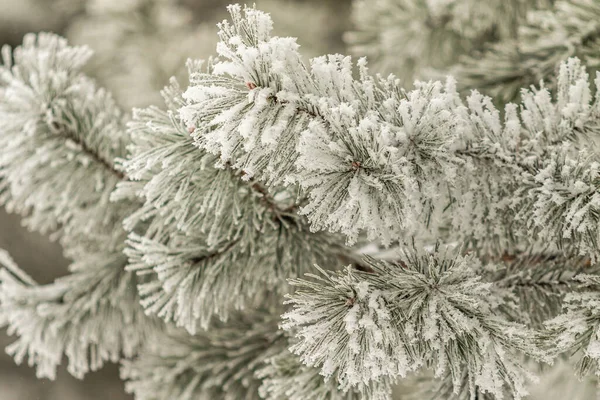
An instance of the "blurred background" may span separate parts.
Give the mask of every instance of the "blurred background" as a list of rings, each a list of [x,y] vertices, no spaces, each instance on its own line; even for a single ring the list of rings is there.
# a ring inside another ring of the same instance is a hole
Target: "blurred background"
[[[173,75],[185,82],[185,59],[190,58],[206,58],[214,53],[217,37],[216,23],[227,17],[226,6],[231,0],[0,0],[0,44],[18,45],[27,32],[51,31],[67,37],[71,43],[89,45],[96,53],[86,71],[112,92],[124,109],[161,103],[159,91]],[[362,46],[369,29],[358,32],[355,25],[360,22],[367,27],[372,23],[378,26],[379,20],[367,21],[359,15],[352,15],[353,0],[254,0],[255,6],[272,14],[276,35],[297,37],[303,53],[308,57],[330,53],[368,54],[373,60],[377,60],[377,46]],[[111,400],[132,399],[124,392],[117,365],[107,366],[99,372],[90,374],[81,382],[61,370],[55,381],[38,380],[33,369],[27,366],[18,366],[2,351],[0,355],[0,400]],[[41,283],[47,283],[67,273],[68,261],[62,256],[60,247],[46,237],[28,232],[20,226],[20,219],[0,208],[0,247],[8,250],[20,266]],[[430,60],[434,53],[436,61],[446,50],[448,62],[455,62],[457,45],[455,40],[447,49],[435,48],[428,50],[431,54],[425,55],[426,44],[419,40],[422,31],[412,26],[413,41],[395,40],[389,47],[385,59],[378,59],[374,67],[389,73],[400,65],[405,69],[392,71],[409,80],[419,63],[440,67]],[[568,366],[560,364],[542,375],[542,383],[532,388],[532,399],[595,399],[595,382],[577,382]],[[472,36],[481,31],[489,32],[488,25],[478,30],[467,32],[453,26],[452,32]],[[4,332],[0,332],[0,347],[4,348],[12,339]],[[354,0],[361,5],[354,9],[355,14],[370,5],[368,1]],[[442,43],[448,35],[429,37],[435,43]],[[401,400],[403,391],[399,388],[397,397]],[[381,35],[384,43],[391,36]]]

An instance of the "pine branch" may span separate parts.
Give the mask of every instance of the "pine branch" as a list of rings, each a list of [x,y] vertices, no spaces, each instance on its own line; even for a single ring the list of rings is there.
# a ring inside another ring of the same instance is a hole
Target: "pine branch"
[[[9,209],[25,216],[25,222],[30,229],[52,234],[59,238],[68,255],[89,251],[95,252],[122,246],[122,237],[114,227],[133,206],[125,203],[114,206],[109,203],[110,194],[123,175],[115,169],[111,160],[124,155],[126,138],[122,114],[110,96],[79,71],[91,55],[89,49],[68,47],[64,39],[48,34],[26,36],[23,46],[14,50],[12,57],[8,46],[3,49],[4,64],[0,69],[0,119],[3,123],[0,138],[2,150],[0,161],[0,202]]]
[[[196,132],[180,120],[176,112],[183,102],[181,91],[175,81],[164,93],[169,110],[164,111],[154,108],[136,111],[130,129],[133,142],[130,147],[131,157],[121,162],[128,174],[135,181],[122,184],[113,197],[118,198],[143,197],[144,205],[127,219],[126,228],[146,224],[147,228],[143,236],[131,229],[126,252],[130,260],[129,270],[152,278],[141,286],[142,304],[147,311],[194,333],[200,328],[207,329],[214,313],[226,321],[232,311],[254,308],[286,292],[285,278],[298,276],[310,270],[315,262],[329,265],[349,251],[341,245],[338,236],[322,233],[310,234],[307,221],[296,213],[298,202],[290,189],[274,186],[269,187],[230,164],[198,148],[190,135]]]
[[[260,196],[261,201],[263,202],[268,210],[274,214],[273,218],[280,218],[290,214],[295,214],[298,209],[297,201],[289,205],[284,206],[275,201],[273,196],[265,186],[258,182],[253,178],[245,179],[246,173],[243,171],[239,173],[232,169],[232,171],[235,175],[234,177],[248,182],[251,189]],[[231,168],[231,165],[226,166]]]
[[[304,398],[389,400],[391,383],[418,370],[429,369],[442,380],[439,392],[460,398],[522,398],[529,377],[520,358],[549,361],[560,352],[583,350],[582,373],[598,367],[597,277],[585,274],[582,286],[569,295],[571,277],[583,267],[590,274],[600,254],[600,181],[595,136],[600,125],[600,94],[593,98],[588,75],[575,58],[560,65],[555,99],[545,87],[523,91],[520,107],[508,105],[502,115],[489,99],[475,92],[463,101],[453,81],[417,83],[413,91],[402,90],[397,79],[370,75],[362,59],[356,75],[350,59],[339,55],[319,57],[306,66],[293,39],[272,37],[270,17],[254,9],[230,6],[232,22],[220,23],[220,57],[203,70],[199,62],[190,62],[191,85],[184,93],[175,82],[164,90],[167,111],[154,107],[137,111],[125,134],[120,113],[108,95],[78,71],[89,55],[50,35],[28,38],[0,70],[0,199],[30,217],[31,228],[56,232],[75,261],[68,276],[46,286],[38,286],[0,253],[8,268],[0,272],[0,322],[20,336],[10,349],[18,361],[28,355],[41,375],[51,377],[64,352],[70,359],[69,370],[78,377],[124,355],[128,359],[144,347],[138,359],[124,363],[130,390],[143,399],[167,398]],[[364,239],[386,246],[416,235],[412,248],[404,246],[398,261],[356,260],[356,251],[341,245],[339,232],[352,244]],[[420,250],[414,245],[440,236],[474,246],[483,259],[451,249]],[[145,312],[185,328],[186,332],[159,332],[138,306],[138,291]],[[273,315],[288,278],[292,288],[280,333]],[[315,263],[334,269],[342,259],[356,264],[337,274],[324,269],[300,279]],[[485,256],[499,248],[519,255],[484,266]],[[554,316],[562,303],[565,312],[538,329],[545,315]],[[556,258],[521,253],[541,247]],[[548,302],[546,309],[534,306],[537,301]]]
[[[564,298],[576,288],[577,282],[573,278],[582,273],[593,273],[597,270],[597,266],[592,266],[589,258],[578,256],[553,252],[539,253],[531,251],[513,255],[504,254],[497,262],[490,261],[488,269],[483,272],[486,281],[493,282],[496,290],[500,292],[507,291],[507,303],[516,302],[518,307],[506,307],[500,308],[506,312],[507,316],[536,329],[541,329],[544,322],[560,314]]]
[[[17,340],[7,347],[7,351],[20,365],[27,356],[30,365],[37,365],[37,377],[55,379],[57,366],[61,364],[64,354],[69,359],[67,370],[77,378],[82,378],[87,372],[99,370],[107,361],[116,362],[122,357],[131,357],[136,353],[146,334],[156,329],[153,323],[144,317],[139,308],[133,275],[121,273],[125,262],[123,255],[117,255],[107,259],[105,253],[74,263],[72,274],[61,278],[49,285],[39,286],[30,279],[23,280],[24,273],[15,266],[0,270],[0,325],[8,327],[9,334],[17,334]]]
[[[62,125],[55,121],[54,120],[51,124],[52,129],[56,132],[60,132],[69,141],[75,144],[81,151],[84,154],[95,163],[100,165],[107,171],[121,181],[126,179],[126,177],[122,171],[116,169],[113,160],[106,159],[92,148],[72,130],[71,131],[67,125]]]
[[[324,381],[316,369],[304,366],[288,350],[288,337],[277,328],[277,318],[268,310],[255,310],[249,313],[237,314],[228,323],[216,322],[209,331],[202,331],[193,336],[171,329],[152,338],[138,358],[123,363],[122,378],[127,379],[126,390],[141,400],[150,400],[167,398],[175,400],[190,400],[199,398],[246,399],[260,399],[351,400],[364,398],[352,391],[345,393],[338,390],[335,383]],[[381,393],[390,392],[381,385],[367,395],[377,400]]]
[[[297,357],[286,349],[267,360],[265,366],[257,372],[256,376],[262,380],[262,384],[259,389],[260,397],[269,400],[287,399],[292,400],[357,400],[366,398],[376,400],[389,398],[391,394],[391,386],[389,380],[373,383],[369,386],[361,388],[363,392],[356,390],[341,391],[338,387],[338,379],[332,379],[324,380],[317,368],[309,367],[301,363]]]
[[[579,282],[578,290],[568,294],[564,300],[563,313],[555,318],[545,322],[548,329],[547,335],[555,354],[566,353],[580,357],[576,366],[577,374],[581,377],[594,372],[597,376],[600,366],[600,343],[598,332],[600,325],[599,289],[600,279],[598,275],[580,274],[574,278]]]
[[[74,260],[70,267],[70,274],[47,285],[40,286],[13,265],[0,271],[0,321],[19,338],[7,349],[19,364],[28,356],[30,365],[37,365],[38,376],[52,379],[65,354],[69,358],[68,371],[79,378],[90,371],[95,371],[108,361],[116,362],[122,357],[133,357],[149,332],[157,327],[143,315],[136,289],[136,276],[124,270],[128,260],[122,255],[126,234],[120,226],[125,216],[138,206],[136,201],[110,202],[110,194],[124,176],[115,166],[112,160],[125,154],[125,144],[128,140],[121,112],[108,94],[80,71],[92,53],[86,48],[69,47],[64,39],[51,34],[27,35],[23,44],[11,53],[8,47],[3,48],[3,64],[0,68],[0,200],[8,209],[24,215],[28,227],[59,238],[67,256]]]
[[[251,313],[237,314],[229,324],[215,323],[210,331],[203,331],[194,336],[172,330],[153,338],[139,357],[135,360],[124,362],[122,370],[122,378],[127,379],[126,390],[140,400],[170,399],[175,400],[187,400],[217,398],[225,400],[257,400],[261,398],[257,392],[262,380],[255,377],[255,373],[271,355],[285,350],[287,339],[277,328],[276,320],[267,313],[255,311]]]
[[[309,219],[312,229],[344,233],[353,244],[361,233],[389,244],[412,235],[451,230],[459,241],[477,238],[483,243],[498,242],[507,247],[517,241],[550,241],[558,248],[573,246],[583,255],[598,256],[596,199],[597,187],[593,150],[587,154],[573,133],[577,130],[590,137],[598,130],[598,100],[591,97],[587,75],[575,59],[561,66],[557,98],[554,102],[546,89],[525,91],[521,113],[512,104],[506,107],[504,123],[491,100],[475,92],[463,103],[453,81],[421,83],[411,92],[403,90],[396,79],[370,76],[363,60],[359,61],[359,77],[355,80],[349,58],[331,56],[314,59],[309,67],[304,64],[294,41],[270,36],[271,19],[256,10],[231,7],[234,24],[222,23],[218,50],[223,59],[206,72],[192,74],[191,86],[184,95],[187,103],[179,111],[188,126],[194,126],[193,136],[198,146],[269,186],[299,186],[306,201],[299,211]],[[561,167],[573,173],[561,176]],[[583,150],[578,158],[573,154],[579,149]]]
[[[342,388],[361,387],[383,377],[396,378],[423,367],[434,369],[436,378],[451,374],[455,392],[461,389],[463,375],[467,374],[466,390],[473,394],[476,389],[501,399],[506,388],[513,396],[520,399],[526,392],[524,384],[528,375],[514,358],[514,354],[525,354],[539,360],[548,360],[540,334],[503,317],[498,308],[506,303],[503,296],[490,289],[490,284],[483,282],[476,272],[481,268],[477,260],[471,256],[462,257],[451,250],[437,250],[432,254],[413,250],[403,255],[402,263],[393,265],[370,260],[370,264],[375,273],[364,273],[347,269],[344,273],[330,274],[321,270],[321,276],[310,276],[317,281],[291,280],[297,289],[288,302],[294,307],[284,315],[283,329],[298,329],[295,335],[299,342],[290,348],[305,364],[321,368],[321,373],[327,377],[336,371]]]

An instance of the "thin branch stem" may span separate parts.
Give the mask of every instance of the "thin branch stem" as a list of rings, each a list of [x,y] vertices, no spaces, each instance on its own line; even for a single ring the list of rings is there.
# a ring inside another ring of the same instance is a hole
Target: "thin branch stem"
[[[82,152],[96,163],[102,166],[108,172],[116,177],[120,180],[126,180],[126,175],[121,171],[116,169],[113,163],[102,156],[97,152],[88,146],[86,142],[79,136],[74,133],[74,132],[64,125],[59,124],[55,120],[52,124],[52,128],[57,131],[62,133],[65,137],[73,142],[80,147]]]

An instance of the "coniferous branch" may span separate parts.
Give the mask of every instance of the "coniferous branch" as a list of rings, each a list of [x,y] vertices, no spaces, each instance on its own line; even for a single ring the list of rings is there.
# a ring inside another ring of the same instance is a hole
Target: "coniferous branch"
[[[236,313],[227,323],[217,322],[213,323],[210,330],[198,332],[194,335],[171,329],[153,336],[136,359],[123,361],[122,378],[127,379],[126,390],[141,400],[169,399],[178,400],[207,399],[220,398],[227,400],[248,399],[266,399],[271,400],[294,399],[350,400],[362,398],[355,392],[341,392],[334,381],[324,381],[316,369],[302,365],[296,356],[288,351],[289,339],[285,332],[277,329],[278,317],[272,310]],[[389,387],[378,386],[368,395],[375,399],[389,393]]]
[[[468,98],[474,135],[463,152],[480,168],[470,167],[477,172],[469,177],[477,183],[471,186],[485,188],[483,193],[464,187],[459,209],[454,211],[458,218],[455,227],[467,231],[474,238],[490,236],[488,232],[506,231],[498,236],[528,243],[533,236],[566,249],[573,247],[583,255],[588,254],[597,258],[597,215],[595,203],[598,195],[597,164],[594,160],[596,145],[593,139],[597,131],[598,113],[598,99],[592,99],[588,77],[578,60],[572,59],[560,66],[558,91],[555,102],[547,89],[524,91],[520,118],[513,106],[507,106],[503,130],[498,113],[487,98],[475,93]],[[460,208],[468,209],[475,207],[473,217],[487,214],[489,224],[473,224],[473,218],[464,218]],[[506,248],[510,243],[505,240],[500,246]],[[482,200],[474,196],[486,195]]]
[[[3,122],[0,139],[3,147],[0,163],[1,185],[1,202],[10,209],[25,216],[24,222],[29,228],[59,237],[68,255],[72,246],[86,246],[95,251],[122,246],[122,234],[113,228],[122,220],[123,213],[128,211],[127,204],[109,205],[109,196],[122,174],[114,167],[112,159],[125,155],[126,134],[121,113],[108,94],[79,72],[92,53],[87,49],[68,47],[64,40],[52,35],[26,36],[23,46],[16,48],[12,56],[8,47],[3,48],[3,65],[0,71],[0,118]]]
[[[147,334],[156,334],[134,361],[124,363],[124,376],[130,379],[129,389],[140,398],[258,398],[389,399],[394,380],[425,368],[442,381],[438,394],[463,398],[519,398],[526,393],[524,357],[546,362],[561,352],[582,350],[581,371],[597,368],[597,276],[585,275],[578,291],[568,294],[570,277],[582,270],[593,274],[600,252],[600,181],[596,159],[600,96],[593,99],[588,77],[576,58],[561,64],[555,100],[545,87],[523,92],[521,106],[507,105],[503,122],[491,99],[475,92],[463,102],[452,81],[417,83],[412,91],[402,90],[397,79],[370,75],[362,59],[355,74],[349,57],[325,55],[305,65],[294,39],[271,37],[271,18],[257,10],[231,6],[232,21],[220,24],[219,59],[202,71],[200,63],[191,62],[192,84],[183,94],[175,82],[164,91],[168,111],[154,107],[136,111],[128,133],[123,132],[121,115],[109,98],[78,71],[88,54],[52,36],[30,37],[0,71],[0,119],[8,128],[0,133],[0,170],[2,197],[21,213],[31,213],[30,227],[56,233],[74,261],[70,275],[46,286],[38,286],[0,253],[8,268],[0,272],[0,322],[21,337],[10,349],[18,360],[28,355],[40,374],[51,377],[64,352],[70,359],[69,370],[77,377],[123,355],[129,358],[141,348]],[[427,251],[404,245],[396,263],[367,258],[339,273],[326,271],[300,278],[315,263],[335,269],[343,258],[355,262],[357,250],[344,247],[342,233],[350,244],[367,239],[383,245],[402,243],[410,234],[422,239],[441,236],[477,249],[477,256],[452,249]],[[273,306],[291,276],[292,287],[281,333],[275,327],[277,308],[260,315],[251,310]],[[160,332],[141,313],[136,286],[146,311],[188,330]],[[517,258],[483,265],[496,249],[517,254]],[[566,311],[537,330],[544,315],[553,316],[562,302]],[[533,303],[551,299],[547,308],[538,310]],[[18,163],[26,163],[26,176],[15,167]],[[545,251],[526,255],[524,248]],[[78,187],[88,190],[82,202]],[[114,229],[124,219],[126,230]]]
[[[372,399],[388,399],[391,394],[391,381],[384,379],[380,382],[373,382],[368,386],[355,390],[342,391],[338,389],[339,384],[336,378],[324,380],[317,368],[307,366],[301,363],[298,357],[286,350],[268,359],[265,366],[257,372],[256,376],[262,380],[262,384],[259,390],[261,397],[268,400],[277,400],[281,399],[298,400],[355,400],[367,398]]]
[[[560,84],[556,102],[545,89],[527,92],[520,114],[514,105],[507,105],[505,123],[489,98],[473,93],[464,104],[455,90],[454,81],[423,83],[406,93],[394,79],[369,76],[363,61],[359,62],[359,79],[353,78],[350,60],[337,55],[314,59],[309,68],[303,64],[294,41],[270,36],[271,19],[256,10],[231,7],[233,24],[222,23],[218,50],[224,60],[216,63],[212,71],[192,75],[191,85],[184,95],[188,104],[180,109],[183,120],[194,127],[193,135],[199,146],[269,185],[294,183],[303,189],[306,202],[301,209],[315,230],[341,231],[352,244],[362,232],[388,243],[421,231],[450,230],[459,239],[476,238],[508,244],[517,238],[528,243],[546,239],[557,247],[571,246],[594,258],[598,255],[597,183],[595,162],[584,152],[579,158],[573,157],[574,149],[560,143],[573,140],[573,129],[590,135],[598,129],[598,100],[591,97],[587,76],[575,59],[564,64],[559,75]]]
[[[185,331],[172,331],[152,337],[139,357],[130,361],[125,361],[122,370],[122,377],[127,379],[126,388],[128,392],[133,393],[138,400],[170,399],[175,400],[216,399],[233,400],[257,400],[261,398],[258,391],[261,381],[254,373],[273,355],[286,350],[287,340],[283,332],[277,330],[277,319],[269,312],[255,312],[238,314],[227,324],[217,322],[207,331],[201,331],[192,337]]]
[[[127,219],[126,227],[148,224],[144,236],[132,231],[128,241],[129,270],[142,275],[150,274],[153,278],[139,286],[143,304],[147,312],[184,327],[193,334],[199,326],[207,328],[214,313],[225,321],[232,310],[257,307],[268,298],[285,293],[285,278],[298,276],[310,270],[315,262],[336,265],[335,260],[348,252],[337,236],[324,233],[310,233],[306,221],[296,213],[297,202],[291,190],[281,187],[267,187],[215,156],[197,148],[191,135],[194,131],[181,121],[176,111],[184,103],[177,82],[164,90],[168,111],[162,111],[155,107],[136,111],[130,126],[132,141],[130,158],[121,162],[132,182],[121,183],[113,198],[143,197],[144,205]],[[190,63],[190,69],[199,69],[200,63]]]
[[[568,397],[583,399],[594,398],[596,394],[597,380],[593,377],[583,380],[578,379],[573,373],[573,366],[569,361],[563,360],[559,361],[549,368],[541,369],[539,379],[535,384],[530,386],[530,395],[526,398],[543,398],[560,399]],[[414,382],[416,388],[405,398],[408,400],[472,400],[467,391],[462,391],[458,394],[453,393],[452,379],[449,375],[442,380],[433,380],[429,377],[424,377]],[[475,399],[484,400],[495,400],[494,396],[478,391],[475,396]],[[510,400],[511,396],[508,391],[504,397]]]
[[[594,231],[585,232],[586,226],[594,226],[596,188],[594,166],[587,157],[573,158],[571,147],[556,145],[556,134],[575,126],[585,129],[594,123],[596,103],[591,104],[587,78],[576,61],[564,65],[558,99],[554,104],[544,90],[533,93],[521,114],[512,106],[507,108],[505,125],[489,99],[474,93],[464,106],[450,80],[445,87],[439,83],[421,84],[412,92],[403,92],[393,79],[379,80],[370,77],[361,63],[359,80],[354,80],[349,60],[339,57],[314,60],[310,72],[301,61],[293,41],[269,37],[270,19],[256,10],[231,7],[233,24],[222,23],[219,52],[226,59],[207,72],[192,74],[192,85],[184,95],[188,104],[180,109],[182,117],[199,147],[219,157],[219,163],[242,169],[247,179],[257,179],[269,187],[293,183],[305,188],[307,205],[303,208],[316,229],[340,230],[355,240],[362,229],[371,229],[371,236],[395,241],[407,229],[397,217],[432,215],[442,207],[451,210],[460,224],[471,223],[479,230],[501,211],[503,224],[513,216],[514,205],[525,205],[518,232],[530,241],[549,239],[555,247],[568,245],[595,258]],[[484,391],[500,397],[507,388],[517,394],[524,392],[522,370],[516,361],[491,353],[453,365],[454,386],[460,389],[466,363],[469,392]],[[357,358],[340,366],[328,364],[326,372],[337,373],[344,389],[357,385],[367,388],[378,375],[397,377],[405,355],[376,353],[374,357],[359,350]],[[539,335],[526,329],[510,338],[503,337],[509,324],[511,333],[521,326],[502,319],[500,325],[484,324],[511,350],[543,358]],[[473,204],[465,201],[474,191],[467,180],[479,175],[481,179],[491,179],[488,192],[477,199],[484,209],[472,214]],[[386,209],[380,206],[399,199],[408,204],[405,216],[401,208]],[[504,372],[501,377],[488,375],[490,362],[496,367],[498,356]],[[587,202],[589,213],[579,213],[574,221],[571,211]],[[349,366],[358,360],[363,375],[357,377]],[[532,209],[536,207],[537,227],[528,226]],[[498,295],[488,307],[506,305],[506,300]],[[352,217],[358,206],[367,208],[358,221]],[[544,118],[552,123],[536,130],[535,123]],[[315,216],[331,219],[321,225],[315,224]],[[448,199],[440,196],[439,187],[447,187]],[[312,189],[322,191],[323,197],[315,199]],[[342,352],[352,350],[334,340]],[[491,228],[492,235],[499,235],[499,225]],[[383,208],[388,219],[376,217]],[[550,221],[544,220],[545,213],[556,216]],[[370,362],[373,367],[368,371],[361,367]],[[312,366],[320,361],[303,359]],[[494,324],[502,314],[492,315]],[[533,350],[519,341],[537,346]],[[556,108],[561,112],[547,119]],[[403,229],[389,232],[396,224]],[[523,190],[520,196],[511,196],[519,189]],[[564,192],[565,201],[555,201]],[[465,238],[474,232],[465,228]],[[489,212],[490,203],[499,208]],[[385,315],[379,323],[386,326]],[[300,138],[294,133],[305,130]],[[412,197],[406,194],[408,183]],[[570,165],[561,170],[555,166]],[[383,220],[389,225],[377,226]],[[346,199],[350,191],[354,199]]]
[[[415,249],[402,255],[402,263],[394,265],[370,260],[374,274],[354,271],[350,269],[336,275],[321,271],[323,276],[313,276],[317,282],[296,279],[291,282],[297,289],[288,302],[294,307],[283,315],[283,329],[298,329],[295,335],[299,342],[291,347],[292,352],[299,354],[303,363],[321,368],[321,373],[326,377],[337,371],[341,388],[366,385],[383,377],[396,378],[423,367],[433,369],[436,377],[451,374],[454,391],[465,389],[473,396],[476,390],[489,393],[501,399],[505,390],[509,390],[516,399],[526,394],[525,379],[529,375],[515,358],[515,354],[525,354],[538,360],[547,361],[541,334],[505,318],[498,309],[505,301],[503,296],[490,290],[490,284],[482,281],[477,272],[481,267],[478,260],[471,256],[459,256],[455,250],[436,251],[432,254]],[[466,374],[466,385],[461,381]]]
[[[0,271],[0,325],[8,327],[8,333],[17,335],[18,339],[7,347],[7,351],[20,365],[27,356],[30,367],[36,365],[38,377],[55,379],[57,366],[61,364],[64,354],[68,359],[68,372],[80,379],[87,373],[101,368],[106,361],[117,362],[123,357],[132,357],[138,350],[146,333],[156,328],[143,314],[139,307],[134,278],[131,274],[123,274],[124,256],[118,254],[107,260],[107,254],[101,254],[71,265],[72,273],[48,285],[40,286],[32,282],[22,280],[23,273],[16,274],[14,268]]]
[[[202,243],[204,236],[171,236],[166,246],[155,240],[130,236],[127,253],[130,259],[128,269],[139,274],[156,273],[156,278],[139,286],[143,306],[149,312],[184,327],[193,333],[200,327],[207,328],[213,313],[226,320],[233,309],[249,309],[261,304],[285,290],[285,278],[310,270],[311,261],[320,259],[335,260],[336,253],[327,253],[336,243],[329,243],[320,235],[310,239],[303,238],[306,234],[292,228],[259,235],[227,244],[223,249],[209,250],[196,243]],[[289,243],[294,243],[294,248],[288,249]]]
[[[573,291],[578,284],[573,278],[577,275],[583,273],[593,273],[597,270],[597,266],[592,266],[589,258],[552,252],[548,253],[530,251],[521,254],[513,255],[504,254],[501,260],[491,263],[484,267],[482,274],[485,280],[493,283],[495,291],[506,291],[506,300],[509,306],[501,306],[500,310],[505,311],[508,317],[537,329],[541,329],[544,322],[560,314],[563,304],[564,297]]]
[[[91,149],[85,141],[85,138],[78,137],[78,133],[86,129],[83,129],[79,126],[71,127],[54,121],[51,123],[51,127],[55,132],[56,134],[64,136],[68,142],[72,142],[84,155],[93,160],[93,162],[102,166],[104,170],[114,175],[120,180],[125,179],[125,175],[113,165],[113,161],[105,158]],[[71,113],[75,114],[78,110],[71,110]],[[62,116],[61,119],[66,117]]]
[[[229,60],[216,65],[217,74],[198,74],[192,77],[192,85],[186,94],[190,105],[181,109],[183,119],[196,127],[194,134],[200,146],[241,168],[250,175],[261,174],[259,178],[268,184],[295,180],[309,188],[319,185],[319,191],[315,190],[304,209],[316,230],[327,226],[350,235],[354,241],[360,229],[369,226],[371,235],[393,236],[384,232],[392,226],[402,227],[410,218],[403,219],[399,214],[403,211],[397,202],[409,200],[401,191],[403,185],[396,181],[387,182],[404,167],[400,159],[392,171],[380,171],[367,160],[354,160],[351,154],[341,154],[340,161],[333,166],[334,171],[321,171],[325,166],[315,163],[313,159],[302,160],[296,149],[306,142],[300,153],[313,154],[319,150],[308,146],[312,138],[303,141],[295,132],[318,127],[315,116],[324,119],[324,124],[332,124],[321,115],[330,113],[329,101],[340,106],[339,112],[352,111],[350,107],[344,108],[345,96],[350,103],[354,93],[366,104],[374,99],[383,100],[383,93],[363,69],[363,81],[353,81],[349,59],[338,57],[320,58],[313,62],[313,77],[296,51],[296,44],[289,39],[269,38],[270,19],[259,12],[247,9],[248,21],[243,20],[240,9],[231,8],[235,25],[223,24],[219,52]],[[425,133],[419,144],[435,146],[449,142],[446,138],[436,136],[453,123],[451,118],[447,121],[441,121],[440,129]],[[358,201],[362,191],[368,191],[370,195],[379,197],[376,204],[363,204]],[[355,150],[364,158],[369,156],[368,143]],[[352,199],[344,199],[350,181],[355,183]],[[307,168],[304,179],[295,179],[296,169]],[[286,65],[270,66],[273,59],[285,60]],[[378,172],[385,179],[381,184],[374,175]],[[392,96],[399,101],[402,94],[398,91]],[[338,161],[327,153],[324,160]],[[253,37],[251,32],[260,32],[261,37]],[[390,204],[387,200],[395,197],[399,200]],[[431,113],[439,111],[444,105],[440,104]],[[380,196],[379,187],[388,185]],[[236,71],[232,76],[219,72]],[[377,91],[368,99],[371,89]],[[360,98],[362,92],[367,92],[364,99]],[[379,162],[385,163],[385,153]],[[394,84],[393,80],[386,83],[390,87]],[[430,89],[440,92],[441,87]],[[418,140],[406,140],[414,144]],[[248,103],[248,88],[251,96]],[[368,120],[363,125],[368,129]],[[327,109],[319,110],[320,105]]]
[[[600,276],[583,273],[575,277],[579,284],[578,290],[568,294],[564,300],[564,313],[546,322],[549,340],[557,354],[566,352],[570,356],[575,356],[579,357],[576,367],[577,374],[582,377],[591,373],[597,375],[600,367],[600,338],[599,334],[600,320]]]
[[[425,397],[429,400],[494,400],[498,397],[488,392],[483,391],[478,387],[474,387],[471,391],[469,385],[468,374],[464,370],[462,376],[455,378],[448,373],[441,379],[422,378],[416,381],[416,388],[409,398],[411,400],[416,400]],[[503,394],[503,398],[512,398],[511,390],[504,390]],[[455,386],[456,381],[460,385],[457,390]]]
[[[0,272],[0,310],[2,324],[20,337],[7,349],[19,363],[28,356],[30,365],[37,365],[39,376],[54,378],[56,369],[65,353],[69,360],[68,371],[78,377],[99,368],[107,361],[117,361],[121,356],[132,357],[154,325],[143,316],[135,288],[135,275],[124,270],[128,260],[122,253],[126,235],[120,226],[124,217],[136,207],[136,202],[111,203],[110,195],[123,175],[111,160],[125,155],[126,134],[121,113],[109,95],[79,71],[91,55],[89,49],[69,47],[64,39],[51,34],[27,35],[23,44],[12,52],[7,46],[3,50],[3,64],[0,68],[0,145],[0,169],[1,201],[10,209],[24,215],[27,227],[59,237],[67,256],[74,260],[70,267],[70,274],[42,287],[31,280],[24,281],[14,267]]]

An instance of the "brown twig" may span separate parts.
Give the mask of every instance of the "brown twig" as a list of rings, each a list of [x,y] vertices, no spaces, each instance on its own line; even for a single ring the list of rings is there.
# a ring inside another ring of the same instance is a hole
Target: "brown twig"
[[[102,167],[120,180],[125,180],[126,178],[125,174],[115,168],[113,163],[106,159],[89,147],[85,141],[79,136],[74,134],[71,130],[55,121],[54,120],[51,124],[52,129],[61,133],[69,140],[79,146],[84,154]]]

